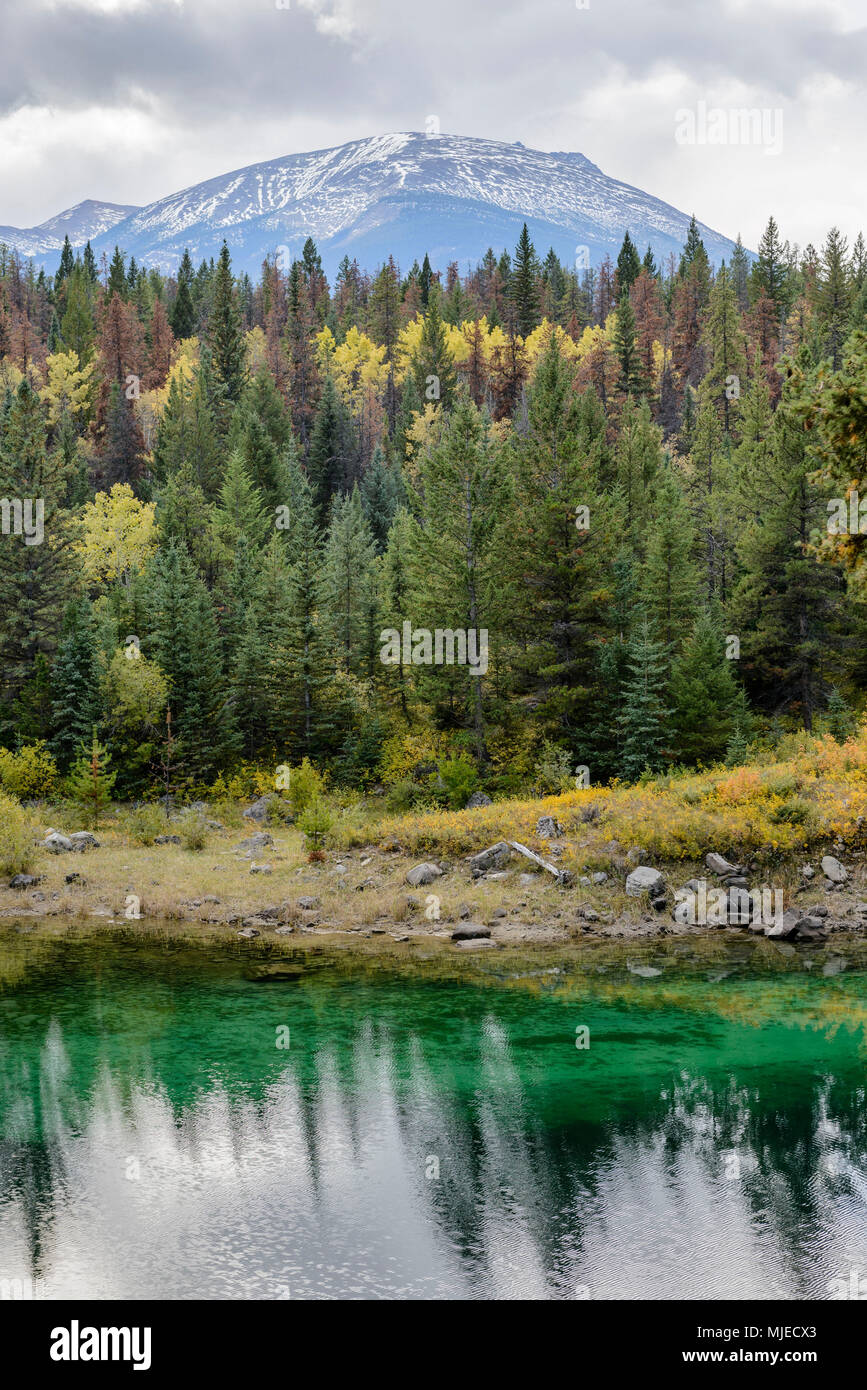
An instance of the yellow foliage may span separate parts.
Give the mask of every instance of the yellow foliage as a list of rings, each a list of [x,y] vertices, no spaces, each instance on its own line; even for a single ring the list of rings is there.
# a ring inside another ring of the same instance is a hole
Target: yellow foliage
[[[146,448],[150,453],[154,446],[159,425],[166,407],[171,386],[175,380],[187,386],[194,378],[198,363],[198,339],[193,337],[181,341],[175,346],[172,363],[163,386],[142,391],[134,403],[134,408],[144,439]]]
[[[379,393],[385,388],[388,370],[385,360],[385,346],[378,346],[373,340],[353,326],[349,329],[343,342],[338,346],[330,329],[326,326],[316,337],[318,363],[321,370],[332,375],[346,403],[350,405],[360,390],[367,388]]]
[[[0,748],[0,784],[6,792],[23,799],[43,798],[51,794],[57,779],[57,765],[44,740],[39,740],[23,747],[16,753]]]
[[[48,381],[40,393],[41,399],[48,404],[48,424],[56,425],[65,411],[75,418],[87,415],[91,407],[94,385],[93,381],[94,363],[90,362],[81,368],[77,351],[50,354],[47,359]]]
[[[156,550],[155,504],[139,502],[129,484],[115,484],[109,493],[101,492],[82,511],[82,538],[75,548],[82,561],[85,577],[92,584],[108,586],[116,582],[128,583],[133,571],[141,568]]]
[[[390,817],[379,824],[379,835],[397,841],[409,851],[463,855],[502,839],[517,839],[533,847],[538,817],[555,815],[572,847],[571,861],[578,867],[604,858],[608,841],[617,840],[624,849],[636,845],[662,860],[701,860],[710,848],[738,860],[747,855],[773,856],[818,847],[836,838],[862,848],[867,838],[867,723],[857,735],[840,745],[830,736],[801,735],[794,755],[777,763],[709,771],[632,786],[589,787],[538,800],[509,800],[476,810]],[[383,773],[386,782],[406,776],[416,762],[434,760],[436,745],[428,733],[414,744],[408,736],[388,742]]]

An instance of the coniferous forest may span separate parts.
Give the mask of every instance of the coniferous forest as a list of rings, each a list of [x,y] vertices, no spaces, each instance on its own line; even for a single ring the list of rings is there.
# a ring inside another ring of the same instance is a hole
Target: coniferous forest
[[[109,263],[66,246],[54,277],[0,249],[0,738],[7,764],[35,769],[27,790],[68,775],[94,738],[112,762],[116,798],[203,794],[255,768],[309,760],[337,786],[385,789],[398,807],[438,792],[457,805],[479,786],[492,795],[558,787],[580,775],[594,784],[745,757],[751,744],[796,729],[852,729],[867,685],[867,610],[857,494],[867,495],[867,252],[832,229],[821,248],[791,246],[771,218],[755,255],[738,246],[730,264],[711,265],[694,221],[681,255],[661,266],[626,234],[617,260],[579,271],[533,245],[525,226],[512,251],[489,251],[470,274],[388,262],[371,274],[346,258],[330,285],[312,239],[290,265],[267,259],[257,283],[233,273],[230,250],[197,267],[186,254],[175,276],[142,268],[117,249]],[[444,630],[486,635],[486,662],[411,660],[405,640],[383,661],[384,632]]]

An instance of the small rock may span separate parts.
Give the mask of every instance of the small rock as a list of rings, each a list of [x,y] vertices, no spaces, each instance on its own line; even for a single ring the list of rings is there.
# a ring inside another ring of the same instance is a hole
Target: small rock
[[[154,845],[173,844],[181,845],[181,840],[179,836],[174,834],[168,834],[155,837]]]
[[[497,948],[497,943],[490,939],[477,939],[473,939],[454,942],[456,946],[463,950],[471,950],[491,948]]]
[[[70,852],[75,848],[72,839],[58,832],[54,831],[46,837],[42,846],[48,849],[53,853]]]
[[[241,842],[237,847],[240,851],[253,851],[267,847],[273,846],[273,838],[269,832],[260,831],[255,833]]]
[[[245,927],[236,933],[239,938],[250,939],[258,937],[260,934],[258,930],[250,927]]]
[[[27,889],[35,887],[41,881],[41,877],[22,873],[18,873],[11,878],[8,887],[14,889]],[[77,878],[77,875],[72,876]]]
[[[771,938],[786,938],[795,934],[800,924],[806,921],[805,915],[796,908],[789,908],[783,914],[782,921],[778,924],[770,925],[765,927],[765,936]]]
[[[709,869],[720,877],[737,872],[737,866],[730,864],[722,855],[712,852],[706,855],[705,863]]]
[[[269,818],[269,812],[272,801],[275,799],[274,794],[265,794],[256,801],[249,807],[244,810],[243,817],[259,822],[266,822]]]
[[[96,848],[100,847],[100,843],[92,833],[85,830],[74,832],[69,837],[72,842],[74,851],[84,851],[91,848]]]
[[[406,875],[406,882],[415,887],[427,885],[442,876],[443,872],[437,865],[429,862],[424,862],[413,867]]]
[[[519,877],[519,883],[523,886],[531,886],[536,880],[536,876],[531,874],[523,873]]]
[[[258,864],[254,862],[250,865],[249,874],[271,874],[273,871],[271,865],[265,864]]]
[[[597,885],[601,885],[608,881],[609,875],[604,872],[600,871],[592,874],[592,882]]]
[[[492,916],[495,919],[501,919],[506,918],[508,914],[505,909],[499,908],[493,911]]]
[[[848,877],[848,872],[838,859],[829,855],[825,855],[821,861],[821,867],[827,879],[836,884],[840,884],[846,881]]]
[[[646,893],[654,897],[661,896],[665,891],[665,881],[663,875],[656,869],[646,866],[640,866],[632,871],[627,877],[625,888],[627,896],[639,897]]]
[[[505,841],[501,841],[468,858],[468,862],[473,873],[479,875],[492,869],[499,868],[507,863],[512,853],[511,845]]]
[[[815,869],[809,864],[802,867],[800,871],[802,877],[806,879],[811,880],[815,875]]]
[[[275,935],[284,936],[293,934],[294,928],[290,923],[276,928]]]
[[[538,819],[535,832],[538,838],[545,839],[555,839],[562,835],[563,831],[556,818],[549,816],[543,816]]]
[[[312,911],[321,908],[321,901],[318,897],[304,896],[297,900],[297,907],[305,911]]]
[[[457,942],[480,939],[490,938],[491,934],[490,927],[483,925],[469,923],[458,927],[452,932],[452,940]]]
[[[84,883],[80,874],[76,872],[65,874],[65,880],[66,884]]]
[[[490,797],[482,791],[476,791],[471,795],[466,804],[465,809],[469,810],[492,805],[492,801]]]

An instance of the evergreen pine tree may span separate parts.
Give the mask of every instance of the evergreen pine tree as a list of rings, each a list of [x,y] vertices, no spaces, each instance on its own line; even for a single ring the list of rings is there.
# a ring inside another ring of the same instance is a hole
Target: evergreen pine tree
[[[110,770],[111,756],[106,748],[99,742],[96,725],[93,725],[90,743],[82,745],[67,779],[69,795],[87,810],[93,831],[98,829],[100,815],[110,801],[117,774]]]
[[[87,599],[72,601],[67,607],[52,672],[53,715],[54,731],[52,749],[62,772],[70,766],[78,749],[100,717],[99,671],[97,661],[97,646],[91,606]]]
[[[629,642],[626,655],[627,675],[624,687],[622,711],[619,720],[621,742],[620,753],[620,774],[624,781],[635,782],[646,769],[657,774],[663,767],[669,736],[671,710],[666,705],[666,655],[662,644],[656,640],[647,618],[642,618]]]
[[[734,714],[738,690],[731,668],[731,662],[726,659],[724,637],[718,622],[705,610],[696,620],[673,669],[669,693],[673,709],[672,721],[675,734],[675,755],[677,760],[688,764],[711,763],[723,755],[734,730]]]
[[[219,379],[225,387],[228,399],[233,404],[240,399],[245,383],[245,348],[237,293],[232,274],[228,246],[224,240],[215,272],[213,298],[209,326],[208,339],[213,355],[214,366]]]
[[[509,292],[516,332],[525,339],[539,324],[539,291],[538,287],[539,267],[535,249],[529,235],[528,224],[524,223],[517,245],[509,282]]]

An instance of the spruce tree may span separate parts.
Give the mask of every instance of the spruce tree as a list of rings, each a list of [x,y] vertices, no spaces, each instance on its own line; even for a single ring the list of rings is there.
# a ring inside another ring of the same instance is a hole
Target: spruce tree
[[[289,697],[287,713],[293,746],[309,757],[322,756],[330,750],[335,716],[331,690],[334,668],[334,646],[326,618],[327,595],[322,538],[317,526],[313,494],[307,478],[296,461],[291,466],[290,487],[292,514],[291,526],[286,538],[291,565],[287,595],[289,615],[286,634],[287,686]]]
[[[283,757],[289,741],[290,727],[288,715],[289,671],[287,640],[291,610],[286,552],[277,532],[257,558],[250,599],[246,612],[244,630],[237,650],[232,692],[244,755],[250,758],[266,755],[276,760]]]
[[[333,379],[326,377],[312,435],[307,463],[308,473],[313,488],[319,526],[327,524],[332,500],[346,485],[352,448],[351,427],[348,415]]]
[[[68,519],[62,509],[68,480],[60,454],[47,448],[45,408],[26,376],[8,403],[0,429],[0,496],[4,501],[3,531],[0,540],[0,738],[13,737],[15,725],[14,705],[36,673],[37,659],[53,654],[60,631],[62,613],[72,575],[71,538]]]
[[[620,736],[619,774],[626,782],[634,782],[646,771],[657,774],[663,767],[670,738],[670,711],[666,697],[666,656],[663,646],[654,636],[647,617],[639,621],[628,644],[626,656],[627,673],[623,694],[623,707],[618,721]]]
[[[82,745],[67,779],[69,795],[88,812],[92,830],[98,829],[100,814],[110,802],[117,774],[110,769],[111,755],[98,739],[96,725],[93,725],[90,742]]]
[[[524,339],[537,327],[540,320],[539,309],[539,267],[534,245],[529,237],[528,224],[524,223],[516,248],[509,284],[509,294],[516,331]]]
[[[446,330],[440,312],[439,297],[436,293],[431,296],[424,322],[418,349],[411,363],[417,393],[422,409],[427,402],[439,403],[446,407],[450,406],[456,386],[456,374],[453,357],[448,347]]]
[[[376,550],[373,537],[363,511],[359,489],[355,487],[350,495],[336,498],[326,541],[324,586],[330,622],[333,632],[338,663],[342,669],[354,675],[369,678],[376,674],[375,662],[378,658]]]
[[[228,399],[233,404],[240,399],[245,383],[245,348],[237,293],[231,269],[231,262],[228,246],[224,240],[215,272],[213,299],[209,324],[208,339],[213,355],[215,370],[226,391]]]
[[[52,672],[53,719],[54,729],[52,748],[60,768],[63,772],[70,766],[78,749],[100,717],[100,699],[96,636],[91,606],[87,598],[73,601],[67,606]]]
[[[196,326],[196,313],[192,295],[192,288],[194,280],[194,271],[189,251],[185,249],[179,267],[177,279],[178,288],[170,316],[170,322],[173,334],[178,341],[193,336]]]
[[[190,558],[183,549],[173,542],[158,553],[152,569],[150,627],[153,656],[168,680],[172,725],[181,747],[188,776],[198,785],[208,782],[237,750],[237,736],[226,682],[224,678],[219,638],[213,605],[207,589],[195,573]]]
[[[641,269],[641,262],[636,248],[627,229],[617,260],[616,267],[618,301],[629,293]]]
[[[724,754],[734,730],[734,715],[738,694],[738,687],[725,654],[725,640],[721,627],[708,611],[703,611],[695,621],[673,670],[669,692],[673,711],[672,722],[675,736],[674,751],[677,760],[688,764],[713,762]]]

